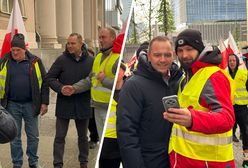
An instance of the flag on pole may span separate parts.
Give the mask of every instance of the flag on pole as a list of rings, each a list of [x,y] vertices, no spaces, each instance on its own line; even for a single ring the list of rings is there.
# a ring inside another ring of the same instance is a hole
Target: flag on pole
[[[246,46],[242,48],[242,56],[246,58],[247,60],[248,58],[248,46]]]
[[[130,59],[128,63],[128,68],[131,69],[137,61],[138,61],[136,55],[136,51],[134,54]]]
[[[238,49],[238,48],[234,39],[233,36],[229,30],[228,46],[227,51],[229,55],[232,54],[234,54],[238,56],[239,60],[240,63],[239,68],[244,69],[246,69],[246,67],[242,58],[242,55]]]
[[[239,53],[239,51],[235,41],[230,31],[229,32],[228,42],[228,46],[227,50],[230,56],[230,54],[233,54],[238,55]]]
[[[24,35],[25,39],[26,47],[28,47],[27,39],[27,35],[24,24],[22,16],[20,9],[18,0],[14,0],[13,7],[10,17],[9,24],[8,22],[7,32],[4,39],[2,46],[0,57],[1,58],[7,53],[10,51],[11,41],[14,35],[18,33],[22,33]]]
[[[219,47],[222,57],[222,61],[220,65],[219,66],[220,68],[225,69],[227,68],[228,64],[228,52],[224,42],[223,39],[220,39],[219,42]]]

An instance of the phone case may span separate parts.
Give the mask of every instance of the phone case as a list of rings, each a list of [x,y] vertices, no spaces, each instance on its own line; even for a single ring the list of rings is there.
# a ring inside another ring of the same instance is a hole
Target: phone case
[[[179,108],[180,107],[179,104],[177,95],[173,95],[171,96],[167,96],[162,98],[163,106],[164,104],[165,111],[168,111],[169,108]]]

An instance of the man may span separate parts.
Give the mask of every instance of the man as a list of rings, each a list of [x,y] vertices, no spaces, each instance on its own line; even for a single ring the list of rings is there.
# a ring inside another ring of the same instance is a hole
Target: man
[[[38,115],[44,115],[47,111],[47,106],[49,103],[49,90],[48,85],[44,82],[44,78],[46,73],[45,69],[41,61],[38,57],[31,54],[26,48],[23,34],[16,34],[13,38],[11,44],[11,52],[5,55],[0,64],[1,69],[0,74],[1,78],[0,83],[1,87],[0,92],[1,103],[12,115],[16,121],[18,130],[17,137],[10,143],[11,149],[11,154],[13,166],[14,168],[18,168],[22,167],[23,163],[23,155],[21,135],[22,119],[24,120],[25,126],[25,130],[27,137],[27,148],[26,153],[28,157],[29,167],[34,168],[38,167],[38,157],[37,153],[39,140],[38,119]]]
[[[162,116],[164,109],[162,102],[162,98],[165,96],[172,95],[177,93],[178,84],[182,74],[178,69],[176,64],[173,63],[173,53],[171,41],[166,37],[159,36],[150,41],[147,58],[145,55],[140,56],[138,65],[137,66],[137,71],[134,71],[134,75],[126,81],[122,89],[118,103],[117,110],[117,138],[119,143],[123,166],[129,168],[169,168],[168,147],[169,139],[172,125],[170,122],[163,120],[163,116]]]
[[[240,132],[242,135],[243,153],[244,157],[243,162],[243,167],[247,167],[248,168],[248,111],[247,107],[248,103],[248,74],[247,69],[240,69],[239,66],[239,57],[234,54],[230,55],[229,54],[228,63],[228,71],[230,75],[235,82],[236,89],[235,91],[233,104],[235,116],[236,121],[240,128]]]
[[[169,147],[169,154],[171,167],[180,168],[190,168],[194,167],[201,168],[211,167],[218,168],[231,168],[235,167],[234,163],[232,141],[232,128],[234,124],[234,116],[231,97],[233,92],[232,81],[228,76],[225,71],[217,67],[221,62],[221,57],[220,52],[217,47],[209,46],[204,49],[201,34],[198,30],[186,29],[179,34],[175,43],[175,50],[181,64],[181,65],[185,72],[185,77],[181,82],[179,87],[178,96],[180,108],[169,108],[167,112],[164,113],[164,117],[167,121],[174,122]]]
[[[63,158],[65,142],[65,138],[67,133],[70,119],[75,120],[78,136],[79,160],[81,168],[87,168],[88,158],[88,144],[87,129],[90,116],[91,118],[90,97],[90,92],[89,90],[79,94],[68,95],[68,91],[66,88],[67,85],[71,85],[77,82],[82,78],[84,78],[88,76],[92,68],[93,61],[93,57],[90,57],[84,44],[81,35],[77,33],[73,33],[69,35],[67,40],[66,49],[62,55],[58,57],[51,67],[46,77],[47,81],[52,89],[57,92],[56,113],[56,133],[54,143],[53,157],[54,157],[53,163],[55,168],[59,168],[63,167]]]
[[[73,87],[77,93],[81,92],[88,89],[88,86],[91,85],[91,93],[92,105],[94,108],[95,118],[99,139],[100,141],[102,136],[104,124],[105,123],[106,115],[110,99],[112,89],[114,81],[116,71],[119,58],[119,53],[112,52],[113,44],[116,38],[115,31],[111,28],[102,28],[99,32],[99,37],[101,52],[96,55],[92,69],[92,72],[87,79],[83,79],[77,83],[74,84]],[[88,81],[91,81],[89,85]]]
[[[107,120],[105,133],[104,135],[104,139],[101,151],[99,162],[99,168],[119,168],[121,163],[121,159],[119,147],[117,140],[116,125],[116,109],[119,97],[119,93],[124,83],[124,79],[125,75],[126,66],[123,61],[120,66],[116,83],[114,95],[111,104],[110,113]]]

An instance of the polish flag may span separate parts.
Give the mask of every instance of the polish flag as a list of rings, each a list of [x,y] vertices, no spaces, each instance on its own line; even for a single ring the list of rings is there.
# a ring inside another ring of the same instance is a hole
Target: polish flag
[[[219,47],[222,57],[222,61],[220,65],[219,66],[220,68],[225,69],[227,68],[228,64],[228,52],[224,42],[223,39],[220,39],[219,42]]]
[[[242,56],[244,56],[247,60],[248,58],[248,46],[246,46],[242,48]]]
[[[131,69],[134,64],[138,61],[136,55],[136,51],[133,56],[131,58],[128,63],[128,68]]]
[[[4,57],[4,55],[10,51],[11,41],[14,35],[18,33],[22,33],[24,35],[25,39],[26,47],[28,47],[27,39],[27,35],[24,24],[22,16],[20,9],[18,0],[14,0],[13,8],[11,14],[7,29],[7,32],[4,39],[2,46],[0,58]]]
[[[234,39],[231,33],[232,32],[229,32],[228,45],[227,51],[229,55],[232,54],[234,54],[238,56],[239,57],[239,61],[240,63],[239,68],[244,69],[246,69],[246,67],[242,58],[242,55],[238,49],[238,48]]]

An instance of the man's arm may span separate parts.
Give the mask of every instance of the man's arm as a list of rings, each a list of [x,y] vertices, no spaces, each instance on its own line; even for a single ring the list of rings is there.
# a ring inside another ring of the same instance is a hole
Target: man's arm
[[[143,111],[142,98],[140,91],[133,81],[127,81],[123,87],[121,91],[120,96],[117,107],[117,136],[121,155],[124,167],[133,168],[143,168],[145,167],[143,159],[141,152],[139,132],[140,128],[139,129],[140,123],[140,119]]]
[[[191,111],[192,118],[192,122],[193,124],[191,130],[204,133],[209,134],[223,133],[232,129],[235,121],[234,112],[232,104],[231,97],[230,92],[231,94],[230,84],[227,78],[220,72],[216,72],[209,79],[204,87],[200,97],[201,97],[200,104],[205,107],[209,108],[209,112],[203,112],[192,109],[188,109]]]
[[[44,104],[48,105],[49,103],[49,86],[46,80],[45,81],[46,72],[45,68],[41,60],[39,58],[38,62],[41,73],[42,78],[43,82],[42,80],[41,95],[41,103]]]
[[[80,93],[90,90],[91,86],[91,78],[94,74],[91,72],[88,77],[87,77],[83,79],[82,79],[76,83],[72,85],[72,86],[74,90],[74,94]]]
[[[112,90],[113,85],[114,83],[114,79],[116,78],[110,78],[105,76],[103,80],[102,79],[102,83],[103,87],[105,87]],[[112,72],[115,76],[117,70],[118,62],[119,64],[119,59],[117,59],[114,64],[112,68]]]
[[[50,69],[46,75],[45,80],[54,91],[58,93],[61,93],[61,88],[62,90],[63,84],[60,82],[59,82],[58,78],[62,70],[62,65],[63,65],[59,56],[54,63],[52,65]]]
[[[174,108],[170,108],[169,111],[164,113],[164,118],[171,122],[176,123],[185,127],[192,131],[199,132],[207,134],[214,134],[223,133],[228,131],[232,129],[235,121],[233,108],[231,100],[230,89],[230,85],[228,79],[220,72],[216,72],[218,73],[213,74],[210,78],[206,83],[201,94],[199,102],[204,107],[209,109],[209,111],[205,112],[195,109],[191,106],[187,108],[180,108],[178,109]]]

